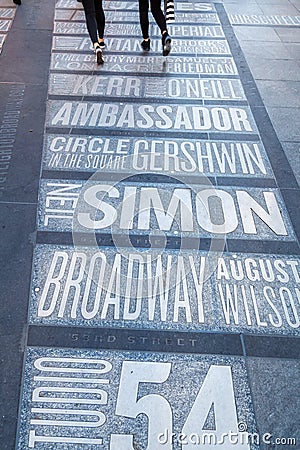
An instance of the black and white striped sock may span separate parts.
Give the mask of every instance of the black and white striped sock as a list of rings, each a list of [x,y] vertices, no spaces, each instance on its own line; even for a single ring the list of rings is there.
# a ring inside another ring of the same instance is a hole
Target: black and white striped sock
[[[165,0],[165,14],[166,20],[167,22],[171,22],[175,20],[175,9],[174,0]]]

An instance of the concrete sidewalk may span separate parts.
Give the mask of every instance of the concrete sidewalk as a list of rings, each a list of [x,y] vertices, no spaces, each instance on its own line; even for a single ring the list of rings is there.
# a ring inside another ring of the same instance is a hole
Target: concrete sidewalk
[[[173,449],[216,448],[244,450],[298,448],[299,444],[299,204],[300,0],[176,2],[175,22],[168,25],[173,40],[171,55],[163,58],[158,27],[150,22],[151,51],[142,53],[137,2],[112,0],[104,3],[106,18],[104,64],[97,67],[85,25],[82,5],[74,0],[24,1],[18,9],[10,0],[0,0],[0,133],[1,285],[0,346],[1,376],[1,450],[49,449]]]

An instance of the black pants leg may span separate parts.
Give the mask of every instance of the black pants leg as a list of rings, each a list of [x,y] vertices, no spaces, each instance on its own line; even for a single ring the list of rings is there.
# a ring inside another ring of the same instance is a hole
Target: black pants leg
[[[166,30],[167,30],[166,21],[165,17],[161,9],[161,0],[150,0],[151,10],[151,12],[156,22],[160,29],[161,33]]]
[[[105,17],[103,9],[102,0],[94,0],[96,15],[97,26],[99,37],[100,38],[102,39],[104,37],[105,21]]]
[[[89,34],[93,44],[98,42],[98,32],[101,39],[104,33],[105,22],[105,18],[103,9],[102,4],[102,0],[82,0],[82,2],[84,9],[86,19],[86,23]]]
[[[147,0],[139,0],[139,12],[140,22],[142,33],[143,38],[145,39],[149,38],[149,22],[148,15],[149,5],[149,1]]]

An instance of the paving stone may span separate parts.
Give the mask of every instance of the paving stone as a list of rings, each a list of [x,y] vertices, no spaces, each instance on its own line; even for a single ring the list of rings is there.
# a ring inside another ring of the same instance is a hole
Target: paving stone
[[[196,2],[195,4],[186,2],[177,2],[177,10],[182,12],[186,11],[205,12],[214,12],[215,10],[214,5],[208,2],[208,3],[202,5]],[[123,10],[133,10],[137,11],[138,7],[135,2],[125,1],[116,2],[104,1],[103,4],[103,8],[106,10],[112,10],[116,11]],[[82,6],[75,1],[77,0],[59,0],[56,4],[56,8],[71,9],[81,9]]]
[[[0,92],[3,108],[0,118],[1,135],[0,140],[0,169],[1,179],[0,201],[36,202],[37,198],[38,178],[41,160],[41,155],[36,151],[28,151],[31,149],[41,148],[43,137],[43,129],[45,117],[45,108],[46,90],[45,86],[27,86],[23,84],[11,83],[13,84],[3,83],[0,86]],[[24,142],[25,140],[28,150],[24,152]],[[22,171],[18,171],[20,164],[22,165]]]
[[[6,34],[0,34],[0,52],[1,52],[6,38]]]
[[[300,47],[300,43],[288,43],[290,44],[285,43],[284,45],[288,50],[290,56],[294,59],[298,61],[299,61]]]
[[[11,20],[8,20],[0,18],[0,31],[1,33],[5,33],[8,32],[9,29],[11,25]],[[0,9],[0,13],[1,15],[1,11]]]
[[[14,67],[18,67],[18,70],[12,71],[8,64],[4,65],[1,69],[0,81],[3,81],[19,83],[38,84],[45,83],[48,75],[48,67],[50,56],[48,52],[45,52],[45,48],[50,48],[51,40],[51,35],[50,31],[38,30],[28,30],[22,40],[22,46],[16,46],[15,42],[19,39],[23,32],[14,28],[10,32],[3,51],[3,56],[10,60],[10,64]],[[20,64],[20,59],[23,59],[23,64]],[[44,45],[40,45],[42,41]]]
[[[258,338],[258,336],[245,334],[243,337],[245,354],[249,357],[257,357],[274,358],[299,359],[300,353],[299,336],[294,338],[290,337],[278,337],[274,339],[269,335],[262,336]]]
[[[47,1],[47,3],[43,4],[38,0],[30,0],[30,7],[24,7],[24,2],[22,2],[22,5],[16,8],[16,14],[14,22],[14,30],[18,29],[23,30],[47,30],[51,31],[53,27],[53,0]],[[10,5],[12,5],[14,1],[10,0]]]
[[[295,360],[287,360],[260,358],[249,358],[247,361],[247,367],[253,399],[258,428],[260,436],[268,434],[265,438],[267,442],[262,442],[260,448],[264,450],[271,448],[281,449],[286,448],[296,448],[299,434],[299,416],[296,411],[299,411],[299,397],[297,393],[299,392],[299,361]],[[287,403],[289,406],[289,416],[285,415]],[[286,439],[294,439],[289,441]]]
[[[300,233],[300,220],[299,215],[297,212],[297,207],[298,209],[300,205],[299,202],[299,189],[285,189],[281,191],[284,198],[284,200],[289,206],[289,216],[291,217],[295,231],[298,236],[298,240],[299,239]]]
[[[299,186],[300,184],[300,143],[288,143],[283,142],[282,144],[285,152],[287,156],[290,161],[293,161],[292,169],[297,179]]]
[[[275,30],[281,41],[284,42],[295,43],[295,42],[299,43],[300,41],[300,30],[293,30],[286,28],[284,29],[277,29]]]
[[[275,42],[280,40],[276,33],[273,29],[265,27],[252,27],[244,26],[242,27],[235,27],[234,30],[237,37],[240,41],[262,41],[263,43],[267,42],[271,41],[270,42],[274,41]]]
[[[17,7],[13,4],[12,3],[10,0],[0,0],[0,7],[2,7],[6,8],[11,7],[15,8]]]
[[[264,14],[281,15],[298,15],[299,11],[293,5],[288,2],[289,3],[286,2],[282,3],[275,3],[269,4],[263,3],[261,4],[261,8]]]
[[[272,107],[288,107],[295,108],[300,107],[300,82],[286,81],[280,81],[258,80],[257,85],[263,99],[265,105]]]
[[[35,205],[25,204],[8,204],[0,203],[0,217],[1,239],[0,244],[1,264],[0,281],[1,285],[2,301],[0,305],[0,328],[1,342],[0,355],[1,377],[1,400],[0,404],[1,424],[2,449],[11,450],[14,442],[16,429],[16,420],[18,412],[18,399],[20,390],[25,332],[25,326],[27,319],[27,302],[29,291],[29,285],[28,281],[30,277],[32,252],[31,235],[35,229]]]
[[[300,6],[298,0],[289,0],[292,5],[300,12]]]
[[[268,107],[267,109],[271,119],[276,132],[278,136],[281,141],[294,142],[299,142],[300,138],[299,127],[296,125],[299,123],[300,117],[299,108],[291,108],[287,107],[283,108],[279,107]]]
[[[81,352],[61,349],[52,350],[29,348],[27,354],[25,380],[22,399],[22,410],[29,413],[21,415],[17,449],[22,449],[30,443],[39,442],[39,448],[49,448],[49,442],[57,446],[63,442],[68,443],[68,448],[78,448],[78,443],[83,448],[88,448],[91,443],[103,444],[105,448],[117,448],[129,441],[137,448],[144,448],[147,444],[157,448],[181,449],[179,433],[183,430],[188,437],[203,440],[201,426],[219,441],[222,431],[228,428],[242,438],[239,432],[238,424],[244,423],[251,434],[256,431],[244,364],[242,358],[218,357],[214,356],[192,357],[185,355],[145,353],[90,351]],[[224,412],[225,404],[227,413],[220,423],[220,412]],[[84,370],[85,375],[78,379],[78,370]],[[126,403],[123,402],[123,390],[126,384]],[[175,432],[173,446],[170,441],[171,431]],[[226,436],[227,448],[234,447]],[[67,391],[69,400],[61,394],[62,390]],[[129,398],[133,399],[132,412],[126,410],[131,407]],[[60,416],[57,416],[54,406],[59,408]],[[154,412],[159,415],[159,420],[155,421]],[[249,448],[240,443],[239,448]],[[147,431],[147,415],[150,425]],[[91,422],[98,422],[98,427],[94,426]],[[133,394],[128,396],[131,388]],[[259,448],[254,444],[253,449]],[[202,425],[199,425],[200,416]]]
[[[250,67],[252,73],[255,79],[258,80],[262,79],[263,80],[286,81],[300,81],[300,62],[291,60],[272,60],[268,59],[266,60],[260,59],[258,62],[256,58],[247,58],[247,61]]]
[[[228,14],[238,14],[255,15],[259,15],[263,14],[263,12],[257,2],[238,2],[238,4],[233,2],[234,3],[225,3],[224,6],[227,13]]]
[[[267,42],[262,46],[260,42],[241,41],[240,43],[243,51],[244,51],[246,58],[250,57],[251,58],[255,58],[258,60],[262,59],[263,60],[269,59],[273,60],[280,59],[292,60],[297,58],[292,52],[290,45],[287,47],[283,43]]]

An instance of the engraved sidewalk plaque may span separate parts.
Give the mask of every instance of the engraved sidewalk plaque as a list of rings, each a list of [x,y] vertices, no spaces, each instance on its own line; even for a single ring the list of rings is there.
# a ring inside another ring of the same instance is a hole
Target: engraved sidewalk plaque
[[[185,139],[171,138],[139,138],[116,136],[112,135],[100,137],[89,135],[77,135],[71,136],[62,134],[46,135],[44,142],[44,169],[57,170],[85,171],[92,172],[103,169],[107,172],[132,173],[140,173],[145,172],[176,176],[180,175],[197,176],[201,174],[211,175],[255,177],[259,178],[263,177],[270,178],[274,176],[264,149],[261,142],[247,141],[220,141],[200,140],[189,138]]]
[[[69,231],[84,233],[97,233],[110,232],[115,233],[148,235],[153,228],[172,236],[181,235],[185,237],[221,237],[266,240],[294,240],[294,235],[279,190],[275,189],[220,187],[195,185],[189,187],[184,185],[140,183],[136,185],[130,182],[110,183],[98,181],[89,181],[45,180],[41,182],[38,225],[40,230]]]
[[[215,57],[181,56],[168,56],[167,59],[162,56],[153,54],[141,55],[123,54],[125,55],[111,54],[105,54],[105,64],[102,66],[97,66],[93,53],[87,54],[65,53],[53,53],[51,60],[51,70],[71,71],[75,73],[79,71],[86,71],[97,70],[98,73],[102,72],[121,73],[131,72],[144,74],[146,73],[171,74],[182,75],[184,74],[197,76],[201,75],[214,76],[235,76],[238,74],[236,66],[232,58]]]
[[[213,443],[221,449],[258,450],[257,445],[248,443],[247,435],[256,431],[244,361],[239,357],[193,356],[181,354],[161,354],[140,352],[81,351],[56,349],[52,350],[29,348],[27,354],[21,409],[29,412],[22,416],[20,422],[17,450],[36,448],[43,450],[67,448],[71,450],[88,449],[123,450],[127,448],[151,448],[157,450],[201,449],[210,447]],[[237,439],[232,443],[232,432]]]
[[[189,101],[210,100],[218,100],[221,102],[239,101],[246,100],[244,92],[240,81],[235,79],[193,78],[186,77],[179,79],[176,77],[169,77],[163,83],[161,78],[136,76],[108,75],[102,74],[101,76],[89,75],[50,74],[49,87],[49,94],[58,95],[79,96],[85,95],[85,99],[90,96],[103,97],[119,97],[121,101],[125,98],[136,99],[161,98],[172,101],[177,99]]]
[[[249,332],[288,335],[297,334],[300,326],[300,266],[296,256],[249,254],[250,255],[163,249],[163,241],[153,237],[151,249],[126,249],[83,247],[52,246],[40,245],[35,250],[30,312],[30,322],[34,324],[98,327],[186,331]]]

